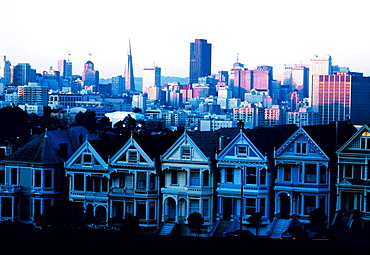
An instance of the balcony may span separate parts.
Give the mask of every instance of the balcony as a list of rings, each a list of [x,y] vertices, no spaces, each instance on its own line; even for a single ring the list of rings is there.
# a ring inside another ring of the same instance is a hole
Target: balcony
[[[329,184],[306,183],[293,183],[289,181],[276,181],[275,190],[284,191],[289,191],[308,192],[318,192],[318,191],[322,192],[329,191]]]
[[[211,195],[212,193],[212,189],[209,187],[190,187],[186,186],[181,188],[172,186],[170,186],[168,187],[162,188],[162,193],[168,194],[179,195],[179,194],[184,195]]]
[[[86,200],[103,201],[107,201],[108,199],[108,192],[103,192],[85,191],[70,191],[70,196],[72,199],[81,200]]]
[[[151,197],[155,196],[154,197],[158,195],[158,191],[157,190],[153,190],[135,189],[131,189],[119,187],[113,187],[110,194],[111,196],[122,197],[130,196]]]
[[[31,194],[38,195],[48,194],[52,194],[59,193],[57,189],[52,187],[31,187]]]
[[[21,186],[17,185],[0,185],[0,194],[9,194],[20,193],[21,191]]]

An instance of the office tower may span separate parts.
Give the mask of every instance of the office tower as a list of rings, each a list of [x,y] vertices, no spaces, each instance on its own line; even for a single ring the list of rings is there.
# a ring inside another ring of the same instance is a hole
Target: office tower
[[[236,68],[238,69],[232,69],[233,79],[233,84],[232,88],[233,93],[233,97],[238,98],[240,98],[242,102],[243,101],[245,100],[245,93],[246,93],[250,92],[253,86],[253,71],[251,70],[240,69]]]
[[[256,70],[253,71],[253,88],[257,90],[262,90],[266,91],[270,89],[271,85],[271,82],[273,78],[273,67],[269,66],[258,66]]]
[[[352,124],[359,125],[370,122],[370,113],[368,110],[370,107],[369,95],[370,97],[370,77],[364,77],[362,73],[341,72],[337,72],[333,75],[319,75],[318,79],[318,91],[313,99],[317,104],[317,108],[321,119],[320,124],[327,124],[333,121],[344,121],[349,120]]]
[[[117,96],[122,96],[125,90],[125,78],[121,75],[119,75],[115,77],[112,77],[111,84],[112,82],[112,96],[116,97]]]
[[[151,68],[144,68],[143,71],[143,85],[142,83],[143,89],[143,93],[148,93],[150,87],[155,87],[159,88],[161,85],[161,68],[159,67],[155,67]]]
[[[71,62],[68,60],[58,60],[58,71],[60,72],[60,76],[63,78],[68,78],[72,77],[72,62]]]
[[[11,85],[11,65],[10,61],[6,60],[6,56],[3,56],[3,60],[0,60],[0,79],[4,80],[3,81],[2,84],[6,86]]]
[[[84,86],[99,85],[99,72],[94,69],[94,65],[89,59],[84,65],[84,70],[82,74],[82,79]]]
[[[309,73],[309,69],[306,67],[302,65],[295,65],[291,70],[291,80],[292,90],[297,90],[299,94],[300,98],[306,98],[310,95],[308,95]]]
[[[124,73],[125,81],[125,89],[128,91],[135,91],[135,83],[134,79],[133,66],[131,48],[131,44],[129,39],[129,46],[127,56],[127,60]]]
[[[190,58],[189,79],[189,83],[193,84],[194,83],[198,83],[198,78],[207,76],[211,74],[211,52],[212,48],[210,43],[207,43],[207,40],[203,39],[196,39],[194,43],[190,43]]]
[[[36,70],[31,68],[31,65],[28,63],[18,63],[14,68],[13,86],[19,86],[26,85],[30,82],[35,82],[36,80]]]
[[[44,86],[39,86],[38,83],[29,83],[29,85],[21,86],[18,87],[18,90],[19,104],[40,105],[44,106],[48,106],[48,87]]]
[[[317,97],[319,82],[319,76],[322,75],[331,75],[332,73],[332,59],[330,55],[321,56],[315,55],[314,58],[310,59],[309,89],[309,93],[310,103],[313,110],[317,112],[318,110],[318,95]]]

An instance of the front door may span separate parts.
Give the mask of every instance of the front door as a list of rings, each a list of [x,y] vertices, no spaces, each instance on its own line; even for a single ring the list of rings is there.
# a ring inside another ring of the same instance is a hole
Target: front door
[[[286,193],[282,193],[279,195],[280,207],[280,218],[289,219],[290,217],[290,207],[291,209],[290,202],[290,196]]]

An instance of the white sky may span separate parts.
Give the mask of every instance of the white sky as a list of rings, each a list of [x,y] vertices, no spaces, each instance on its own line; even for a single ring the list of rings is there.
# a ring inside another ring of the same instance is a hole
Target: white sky
[[[100,71],[100,78],[110,78],[117,75],[122,75],[126,59],[129,37],[131,42],[135,76],[142,76],[143,68],[156,65],[162,68],[162,75],[188,77],[190,43],[197,39],[207,39],[212,45],[212,73],[216,73],[220,70],[230,70],[239,52],[239,61],[252,70],[259,65],[272,65],[276,71],[284,69],[284,64],[308,63],[313,54],[331,54],[333,59],[333,64],[349,67],[351,71],[362,72],[366,75],[370,75],[370,21],[368,14],[370,3],[366,0],[265,0],[261,1],[239,0],[216,1],[212,0],[107,0],[101,1],[95,0],[0,0],[0,55],[6,55],[13,65],[27,62],[40,73],[52,66],[57,69],[57,59],[68,59],[68,53],[73,64],[73,74],[81,74],[85,62],[89,59],[95,64],[95,69]]]

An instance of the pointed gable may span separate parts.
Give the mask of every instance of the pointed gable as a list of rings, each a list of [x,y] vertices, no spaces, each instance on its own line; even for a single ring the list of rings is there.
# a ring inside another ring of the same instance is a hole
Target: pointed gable
[[[153,161],[135,140],[135,139],[131,137],[121,148],[111,159],[110,162],[113,165],[123,165],[132,164],[146,166],[154,167],[154,163]]]
[[[217,157],[218,160],[246,159],[251,160],[264,160],[264,156],[255,146],[250,140],[244,133],[240,131],[240,132],[226,147]]]
[[[337,154],[344,152],[361,152],[365,153],[369,151],[370,151],[370,127],[366,124],[365,124],[351,137],[337,150]]]
[[[283,158],[299,157],[304,156],[308,156],[311,158],[318,158],[324,160],[329,160],[329,157],[325,153],[310,136],[301,126],[280,148],[277,149],[276,153],[276,157]]]
[[[91,144],[91,141],[86,140],[74,154],[69,158],[65,164],[65,168],[72,169],[74,168],[81,169],[102,170],[106,170],[108,169],[108,165],[94,148]]]

